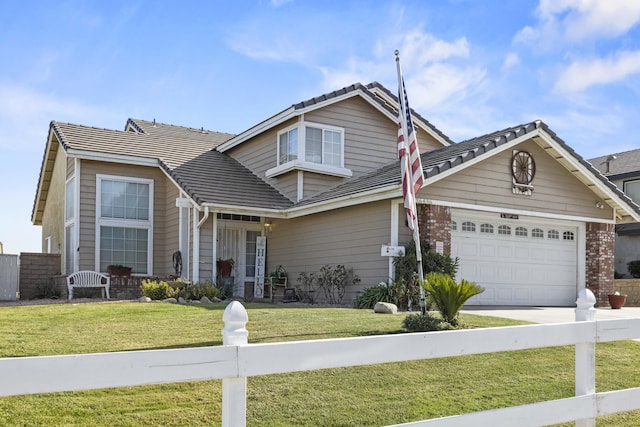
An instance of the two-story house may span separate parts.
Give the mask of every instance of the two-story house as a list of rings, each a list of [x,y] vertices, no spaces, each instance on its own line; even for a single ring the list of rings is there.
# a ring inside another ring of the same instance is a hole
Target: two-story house
[[[603,156],[589,160],[597,169],[629,197],[637,204],[640,203],[640,149]],[[624,223],[616,225],[615,258],[615,271],[623,277],[628,276],[627,264],[631,261],[640,260],[640,223]]]
[[[397,129],[397,97],[377,83],[357,84],[296,104],[236,135],[130,119],[121,131],[51,121],[31,222],[42,226],[43,246],[63,253],[63,271],[90,270],[105,271],[109,264],[127,264],[138,275],[171,275],[173,256],[179,250],[183,261],[182,275],[194,281],[217,280],[217,261],[233,259],[237,296],[255,295],[263,248],[266,242],[266,272],[282,264],[293,283],[301,272],[317,272],[325,264],[343,264],[361,278],[361,287],[347,290],[346,301],[352,300],[360,289],[393,278],[393,262],[380,248],[406,244],[411,240],[403,214],[400,168],[396,151]],[[640,221],[640,212],[637,206],[539,120],[458,143],[452,141],[419,114],[413,112],[426,180],[417,197],[421,237],[435,248],[460,259],[459,277],[479,283],[487,290],[470,302],[477,304],[573,306],[578,290],[589,287],[603,304],[613,285],[613,240],[615,224]]]

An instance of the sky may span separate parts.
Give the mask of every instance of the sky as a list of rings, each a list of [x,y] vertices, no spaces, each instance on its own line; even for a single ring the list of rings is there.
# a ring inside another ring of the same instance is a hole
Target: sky
[[[129,117],[237,134],[298,102],[356,83],[378,82],[395,93],[397,80],[394,51],[399,50],[410,106],[456,142],[540,119],[585,159],[640,148],[636,127],[640,121],[640,0],[444,0],[366,1],[338,0],[134,1],[59,1],[1,0],[0,53],[0,214],[0,237],[5,253],[41,252],[41,229],[30,222],[50,122],[54,120],[111,129],[123,129]]]

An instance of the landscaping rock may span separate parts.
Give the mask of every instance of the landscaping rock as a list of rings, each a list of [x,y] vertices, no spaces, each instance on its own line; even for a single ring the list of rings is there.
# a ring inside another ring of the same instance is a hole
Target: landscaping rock
[[[143,297],[138,298],[138,301],[141,302],[150,302],[152,301],[151,298],[150,298],[146,296],[141,296]]]
[[[384,302],[377,302],[374,307],[374,313],[391,314],[396,314],[397,312],[397,307],[395,304]]]
[[[178,303],[182,304],[186,304],[187,302],[183,297],[179,297],[177,301]]]
[[[208,297],[204,296],[200,299],[200,302],[203,304],[211,304],[212,302]]]
[[[201,301],[199,300],[190,300],[189,302],[192,304],[201,304]]]
[[[178,302],[175,298],[168,298],[162,301],[165,302],[175,304]]]

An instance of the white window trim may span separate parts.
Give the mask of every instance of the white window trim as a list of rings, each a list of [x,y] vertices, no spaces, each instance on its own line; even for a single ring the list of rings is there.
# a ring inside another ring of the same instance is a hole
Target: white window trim
[[[276,159],[278,164],[276,167],[266,170],[265,177],[274,177],[288,172],[294,170],[300,170],[341,177],[351,177],[353,172],[349,169],[344,167],[345,132],[343,128],[313,122],[301,121],[293,125],[283,129],[278,132],[276,138]],[[339,167],[320,163],[309,162],[305,160],[306,156],[306,127],[312,127],[339,133],[341,141],[340,156],[341,163]],[[280,136],[290,131],[296,127],[298,130],[298,136],[297,159],[279,165],[280,159]]]
[[[100,271],[100,232],[101,226],[148,229],[147,266],[147,276],[153,273],[153,248],[154,186],[154,180],[145,178],[110,175],[96,174],[96,216],[95,220],[96,226],[95,234],[96,238],[95,251],[95,271]],[[103,180],[109,180],[122,181],[132,183],[140,183],[149,185],[149,216],[148,220],[137,220],[121,219],[101,218],[101,184]]]

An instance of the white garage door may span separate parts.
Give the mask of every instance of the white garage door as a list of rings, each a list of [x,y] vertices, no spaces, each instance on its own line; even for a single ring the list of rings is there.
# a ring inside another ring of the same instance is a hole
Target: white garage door
[[[453,211],[452,216],[452,256],[459,258],[458,280],[463,279],[475,282],[485,288],[485,292],[467,301],[469,305],[561,306],[574,306],[577,294],[577,226],[566,222],[562,224],[536,221],[533,217],[528,221],[522,217],[502,218],[500,214],[489,214],[482,216]]]

